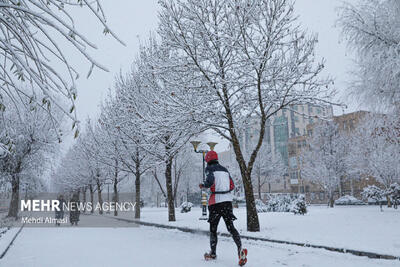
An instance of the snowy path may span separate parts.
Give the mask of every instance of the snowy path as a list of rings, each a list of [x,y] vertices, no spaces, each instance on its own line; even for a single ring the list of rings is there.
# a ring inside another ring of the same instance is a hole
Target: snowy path
[[[257,237],[261,237],[273,239],[322,245],[340,248],[352,249],[391,255],[400,256],[400,210],[386,209],[381,213],[378,206],[338,206],[332,209],[322,206],[310,206],[307,214],[303,216],[296,215],[289,213],[259,213],[261,231],[256,233],[246,232],[246,211],[244,208],[234,209],[234,214],[239,219],[235,221],[235,225],[242,234]],[[141,217],[143,221],[167,224],[172,226],[187,227],[195,229],[208,230],[208,222],[201,223],[198,219],[201,213],[200,208],[194,208],[192,212],[183,214],[178,212],[176,214],[177,222],[167,222],[168,214],[166,208],[143,208]],[[133,214],[120,214],[120,217],[133,218]],[[220,227],[219,231],[227,233],[226,227]]]
[[[230,266],[237,266],[234,243],[228,238],[220,238],[218,248],[218,260],[214,263],[204,261],[201,256],[208,247],[208,238],[205,236],[189,234],[171,230],[165,230],[148,227],[124,227],[122,221],[119,228],[73,228],[69,227],[55,228],[24,228],[20,235],[5,257],[0,262],[0,267],[31,267],[35,266],[40,267],[70,266],[79,267],[102,266],[106,267],[117,266],[138,266],[142,267],[153,266],[171,267]],[[376,260],[344,254],[335,253],[322,250],[245,241],[245,245],[249,250],[249,267],[264,266],[312,266],[319,267],[332,266],[351,267],[360,266],[364,267],[375,266],[399,266],[399,261]]]

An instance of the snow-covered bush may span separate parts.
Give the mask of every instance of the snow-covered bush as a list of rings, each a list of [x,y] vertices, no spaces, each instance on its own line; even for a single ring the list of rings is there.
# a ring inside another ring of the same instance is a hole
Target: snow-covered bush
[[[262,202],[262,200],[258,199],[255,200],[257,212],[260,213],[264,212],[268,212],[268,208],[267,205]]]
[[[400,185],[398,183],[394,183],[390,185],[390,186],[386,191],[386,195],[389,196],[394,205],[394,206],[397,210],[397,207],[400,201]]]
[[[291,199],[289,195],[271,195],[269,198],[269,200],[267,202],[268,211],[271,212],[289,212],[290,210],[291,203]]]
[[[371,199],[372,201],[373,199],[374,203],[379,203],[382,212],[382,203],[384,199],[385,193],[382,189],[374,185],[371,185],[364,188],[362,194],[363,198],[365,198],[369,204]]]
[[[296,214],[304,214],[307,212],[306,207],[305,199],[304,195],[294,195],[282,194],[278,194],[276,195],[271,195],[270,194],[269,199],[265,205],[267,213],[268,212],[292,212]]]
[[[366,204],[362,201],[354,197],[349,195],[346,195],[341,197],[335,201],[335,205],[363,205]]]
[[[1,239],[12,226],[15,221],[14,219],[5,217],[7,218],[0,218],[0,242],[1,240]]]
[[[291,204],[291,206],[290,211],[294,213],[295,214],[299,214],[303,215],[307,213],[307,208],[304,195],[300,195],[296,198],[294,198]]]
[[[192,207],[193,207],[193,203],[189,202],[184,202],[180,205],[181,213],[186,213],[190,212]]]

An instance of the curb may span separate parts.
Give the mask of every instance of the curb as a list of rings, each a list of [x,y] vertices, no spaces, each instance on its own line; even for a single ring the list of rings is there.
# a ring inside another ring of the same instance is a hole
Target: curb
[[[17,232],[14,236],[13,238],[6,248],[2,253],[0,256],[0,259],[2,259],[6,254],[19,234],[21,232],[25,225],[25,223],[24,223]]]
[[[346,253],[351,254],[357,256],[363,256],[374,259],[396,260],[400,261],[400,256],[396,256],[384,254],[363,251],[351,249],[339,248],[332,247],[321,245],[317,245],[306,243],[280,240],[258,237],[249,236],[245,235],[240,235],[242,239],[250,240],[255,241],[260,241],[274,243],[299,246],[302,247],[308,247],[312,248],[323,249],[334,252],[341,253]],[[147,226],[161,228],[166,229],[177,230],[188,233],[197,234],[208,235],[209,231],[184,227],[174,226],[162,224],[148,222],[132,219],[118,218],[106,216],[108,218],[137,224]],[[231,235],[226,233],[218,233],[219,236],[227,237],[231,237]]]

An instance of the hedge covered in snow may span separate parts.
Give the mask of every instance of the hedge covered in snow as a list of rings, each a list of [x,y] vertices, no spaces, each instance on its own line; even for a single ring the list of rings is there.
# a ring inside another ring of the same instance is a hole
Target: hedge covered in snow
[[[304,195],[296,195],[280,194],[275,195],[270,195],[266,204],[264,204],[261,200],[257,199],[256,202],[257,212],[292,212],[295,214],[303,214],[307,213],[306,203]]]

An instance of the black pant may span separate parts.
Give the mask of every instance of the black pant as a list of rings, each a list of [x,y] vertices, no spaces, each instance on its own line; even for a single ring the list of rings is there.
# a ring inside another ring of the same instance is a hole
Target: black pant
[[[224,219],[227,229],[232,236],[234,241],[237,246],[239,252],[241,248],[241,241],[240,236],[238,232],[234,227],[233,222],[236,218],[233,213],[232,202],[222,202],[208,206],[209,213],[209,217],[208,221],[210,224],[210,239],[211,253],[216,255],[217,237],[217,230],[219,222],[221,217]]]

